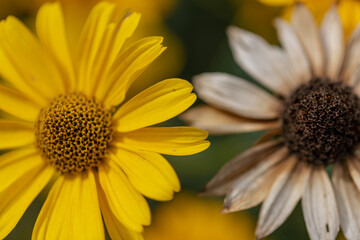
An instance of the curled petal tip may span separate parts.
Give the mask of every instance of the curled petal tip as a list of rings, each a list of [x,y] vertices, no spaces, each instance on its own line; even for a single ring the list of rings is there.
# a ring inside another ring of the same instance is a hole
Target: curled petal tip
[[[209,196],[212,194],[209,194],[208,189],[205,187],[204,187],[198,192],[198,196],[203,197]]]
[[[231,212],[230,208],[228,206],[224,206],[224,207],[221,211],[222,214],[225,214]]]

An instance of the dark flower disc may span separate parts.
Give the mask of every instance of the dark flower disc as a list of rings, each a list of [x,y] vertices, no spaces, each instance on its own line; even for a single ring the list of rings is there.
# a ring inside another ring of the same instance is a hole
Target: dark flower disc
[[[315,79],[301,85],[294,91],[292,95],[285,100],[282,129],[284,142],[293,153],[297,155],[300,160],[312,163],[316,165],[322,164],[326,165],[337,161],[341,161],[346,157],[353,154],[360,138],[360,109],[359,98],[353,93],[351,88],[340,82],[332,82],[327,79]]]

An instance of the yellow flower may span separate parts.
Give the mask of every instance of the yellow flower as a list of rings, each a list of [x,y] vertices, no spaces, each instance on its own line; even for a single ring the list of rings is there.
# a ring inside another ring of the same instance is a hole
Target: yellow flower
[[[48,3],[43,5],[37,14],[36,27],[38,39],[18,20],[11,16],[0,23],[0,73],[7,82],[0,85],[0,109],[12,117],[0,118],[0,149],[10,150],[0,157],[0,239],[4,238],[15,226],[29,205],[52,178],[56,179],[35,224],[32,239],[105,239],[102,218],[112,239],[133,239],[142,237],[143,225],[150,225],[150,211],[144,196],[157,200],[168,200],[181,188],[176,174],[169,163],[159,154],[184,155],[196,153],[208,148],[207,132],[189,127],[147,127],[172,118],[187,109],[196,99],[189,82],[179,79],[165,80],[143,91],[128,101],[124,102],[127,91],[133,82],[164,50],[161,37],[150,37],[141,39],[124,48],[124,42],[131,36],[139,21],[140,13],[119,12],[114,4],[101,2],[92,10],[79,37],[77,52],[71,52],[68,46],[60,3]]]
[[[244,240],[254,239],[253,229],[255,229],[251,217],[244,213],[237,213],[225,215],[220,213],[222,206],[220,201],[200,199],[188,193],[176,196],[174,200],[168,203],[163,204],[156,208],[154,214],[154,220],[152,226],[145,230],[146,240],[204,240],[235,240],[233,239]]]
[[[318,24],[321,23],[322,19],[327,11],[329,10],[334,3],[338,2],[338,9],[342,22],[344,29],[345,38],[348,39],[349,37],[360,21],[360,1],[356,0],[298,0],[300,1],[294,0],[258,0],[265,4],[276,6],[285,6],[287,7],[284,12],[285,17],[288,18],[291,14],[293,7],[296,2],[301,2],[308,6],[312,13],[313,13],[316,20]]]

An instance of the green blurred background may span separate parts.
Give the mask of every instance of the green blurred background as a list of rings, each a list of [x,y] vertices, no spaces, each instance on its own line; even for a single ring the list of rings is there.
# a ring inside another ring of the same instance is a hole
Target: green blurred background
[[[254,0],[152,0],[118,1],[126,8],[132,8],[139,11],[144,11],[144,16],[140,24],[140,32],[135,38],[147,35],[165,35],[165,45],[169,48],[143,75],[132,90],[133,94],[155,82],[170,77],[180,77],[191,81],[193,75],[205,72],[225,72],[240,76],[252,81],[235,63],[229,48],[225,31],[227,26],[233,24],[259,34],[273,44],[277,44],[277,39],[272,23],[274,17],[281,15],[281,9],[263,5]],[[180,179],[183,191],[194,193],[198,192],[223,164],[248,148],[261,136],[262,132],[222,136],[210,136],[211,145],[209,149],[193,156],[178,157],[166,156],[174,167]],[[307,233],[300,206],[297,206],[289,218],[280,228],[270,235],[269,239],[277,239],[281,240],[290,239],[309,239]],[[0,7],[0,17],[3,18],[10,14],[16,15],[31,27],[37,9],[40,3],[36,0],[27,1],[23,0],[12,1],[8,0],[1,0]],[[47,188],[35,201],[27,211],[17,226],[6,239],[30,239],[32,229],[48,190]],[[94,1],[80,1],[76,7],[64,0],[64,8],[70,12],[69,19],[72,11],[77,12],[73,8],[86,5],[86,9],[90,8]],[[252,232],[256,223],[259,207],[246,211]],[[149,201],[153,210],[155,218],[162,217],[155,212],[165,203]],[[171,126],[184,124],[178,119],[173,119],[165,124]],[[254,239],[255,237],[246,237],[239,235],[233,239]],[[204,219],[202,223],[206,232],[209,219]],[[167,228],[165,219],[160,227]],[[243,216],[233,212],[234,218]],[[214,201],[222,202],[223,198],[218,198]],[[217,218],[216,213],[211,218]],[[188,228],[183,231],[190,231]],[[221,212],[217,211],[218,216]],[[196,104],[200,103],[199,99]]]

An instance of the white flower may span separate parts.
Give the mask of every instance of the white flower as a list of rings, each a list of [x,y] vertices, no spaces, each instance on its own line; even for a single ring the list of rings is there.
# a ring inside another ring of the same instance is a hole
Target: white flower
[[[223,212],[237,211],[252,207],[263,202],[256,232],[257,238],[262,238],[270,234],[286,220],[300,199],[308,232],[311,239],[335,239],[338,233],[340,224],[346,239],[360,239],[360,214],[354,210],[360,207],[360,159],[356,152],[360,144],[360,99],[359,69],[360,58],[356,55],[360,47],[360,27],[354,32],[346,44],[336,5],[327,13],[319,30],[309,10],[299,3],[295,8],[290,24],[281,19],[276,19],[276,26],[282,47],[271,46],[258,36],[233,26],[228,28],[229,41],[236,62],[263,86],[275,94],[272,94],[240,78],[223,73],[205,73],[195,77],[194,84],[199,97],[209,104],[194,108],[182,115],[191,125],[208,130],[211,134],[224,134],[263,130],[270,130],[258,144],[227,163],[205,187],[203,195],[226,195]],[[329,165],[333,166],[332,183],[324,167]]]

